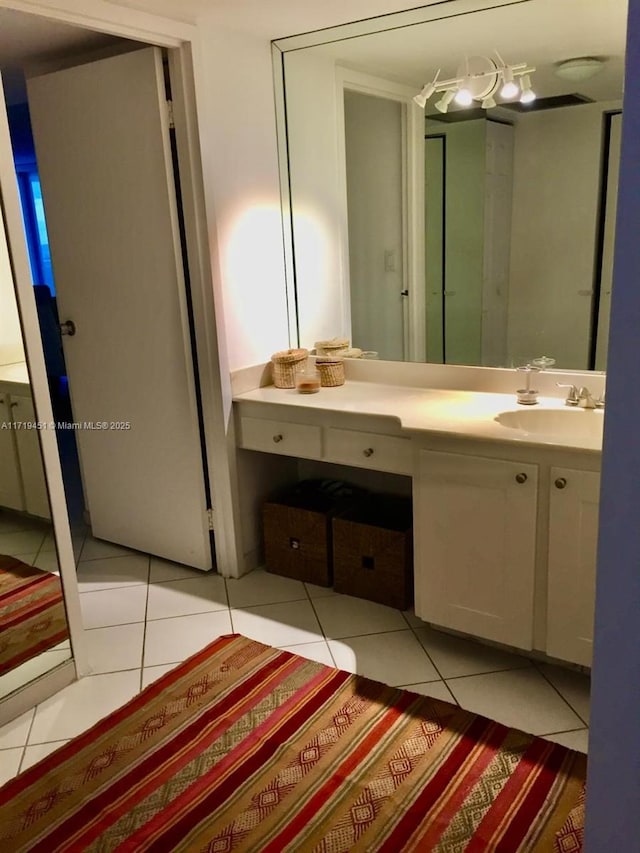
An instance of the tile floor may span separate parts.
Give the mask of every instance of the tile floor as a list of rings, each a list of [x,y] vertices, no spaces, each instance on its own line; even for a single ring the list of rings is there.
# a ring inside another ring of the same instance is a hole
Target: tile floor
[[[589,678],[583,675],[435,631],[411,614],[364,600],[336,594],[330,590],[258,571],[237,580],[225,580],[82,535],[76,530],[79,587],[92,673],[0,729],[0,782],[12,777],[131,698],[145,686],[222,633],[237,632],[269,644],[394,685],[403,686],[420,693],[460,704],[464,708],[583,751],[587,750],[589,714]],[[45,545],[41,540],[34,562]]]

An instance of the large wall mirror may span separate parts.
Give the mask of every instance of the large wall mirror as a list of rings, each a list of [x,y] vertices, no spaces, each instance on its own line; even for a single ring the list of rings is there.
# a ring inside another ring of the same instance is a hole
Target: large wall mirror
[[[40,431],[35,428],[37,419],[23,339],[4,224],[0,222],[0,701],[71,658],[72,654],[56,544],[51,521],[51,513],[40,445]]]
[[[544,355],[564,369],[605,369],[612,281],[612,246],[615,227],[627,0],[529,0],[478,2],[451,0],[418,9],[274,42],[279,113],[285,218],[290,229],[288,268],[290,328],[303,347],[334,336],[347,336],[354,347],[375,351],[384,359],[510,367]],[[537,100],[524,104],[495,95],[496,105],[477,99],[468,107],[442,103],[442,91],[429,99],[423,109],[412,99],[428,81],[457,78],[479,58],[495,60],[498,55],[505,63],[536,68],[528,77]]]

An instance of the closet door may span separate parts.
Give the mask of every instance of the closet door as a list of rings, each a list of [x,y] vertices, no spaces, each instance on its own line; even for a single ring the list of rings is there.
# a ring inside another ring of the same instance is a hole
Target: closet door
[[[35,77],[28,82],[29,103],[44,200],[61,321],[74,321],[76,334],[63,338],[85,493],[94,536],[203,569],[211,568],[212,562],[195,382],[161,52],[154,47]]]

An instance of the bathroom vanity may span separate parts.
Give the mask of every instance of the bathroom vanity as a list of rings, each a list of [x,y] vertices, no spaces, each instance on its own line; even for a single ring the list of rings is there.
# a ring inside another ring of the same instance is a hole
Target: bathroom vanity
[[[542,396],[535,407],[517,406],[515,393],[422,387],[350,379],[344,386],[308,396],[269,386],[240,391],[234,398],[238,446],[244,450],[405,476],[410,479],[414,510],[415,612],[425,622],[504,645],[585,666],[591,665],[598,505],[603,411],[568,408],[560,396]],[[513,382],[513,371],[495,371],[504,385],[505,374]]]

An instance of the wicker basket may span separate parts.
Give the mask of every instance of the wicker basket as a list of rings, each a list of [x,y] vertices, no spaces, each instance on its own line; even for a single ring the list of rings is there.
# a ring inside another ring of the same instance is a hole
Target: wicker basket
[[[345,381],[345,374],[343,360],[335,359],[320,359],[316,359],[316,366],[320,374],[321,382],[321,386],[326,387],[334,387],[343,385]]]
[[[332,358],[340,356],[349,349],[349,340],[345,338],[334,338],[330,340],[320,341],[315,344],[317,356],[326,356]]]
[[[307,349],[301,348],[299,349],[291,349],[274,353],[271,358],[272,364],[273,382],[276,387],[281,388],[295,388],[295,375],[296,371],[305,361],[309,354]]]

